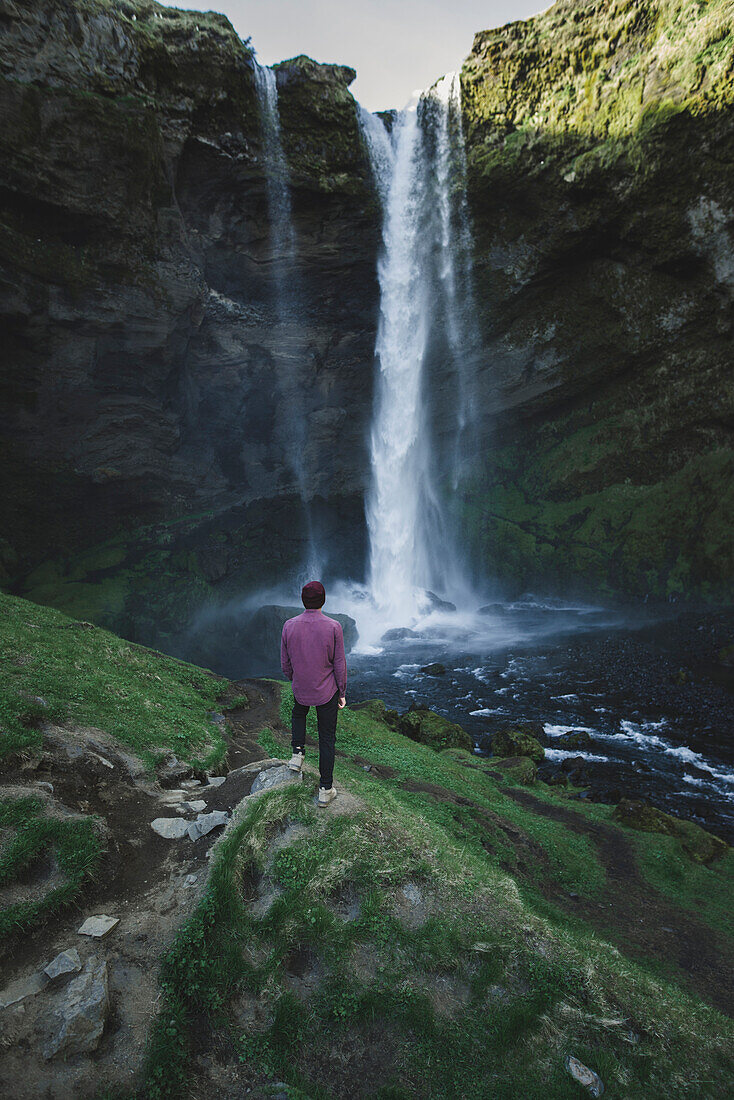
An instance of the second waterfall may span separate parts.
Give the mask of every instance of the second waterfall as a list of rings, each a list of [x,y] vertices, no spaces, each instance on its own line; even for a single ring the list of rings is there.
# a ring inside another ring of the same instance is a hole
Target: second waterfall
[[[371,485],[367,501],[367,519],[370,543],[370,588],[375,601],[395,623],[407,624],[429,609],[427,591],[459,599],[468,587],[450,495],[458,487],[471,411],[471,370],[465,365],[473,360],[470,253],[463,186],[463,145],[458,77],[451,73],[426,93],[415,98],[395,119],[390,133],[379,118],[362,110],[361,122],[383,211],[383,249],[378,264],[380,312],[376,345],[378,375],[371,435]]]

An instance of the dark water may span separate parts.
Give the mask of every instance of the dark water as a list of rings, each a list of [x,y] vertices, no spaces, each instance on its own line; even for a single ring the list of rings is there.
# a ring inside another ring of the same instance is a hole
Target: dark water
[[[587,609],[563,609],[531,602],[494,608],[483,628],[454,629],[449,623],[434,626],[417,637],[392,642],[380,653],[350,654],[349,702],[378,697],[402,712],[412,703],[423,703],[464,726],[471,733],[479,752],[488,751],[491,734],[514,719],[541,723],[547,758],[546,776],[575,767],[574,784],[588,788],[588,797],[616,801],[621,797],[643,797],[661,808],[698,822],[732,842],[734,836],[734,671],[717,663],[717,651],[734,640],[734,613],[691,615],[656,620]],[[580,751],[558,746],[565,733],[586,730],[591,741]],[[440,661],[447,673],[435,676],[420,672],[421,666]]]

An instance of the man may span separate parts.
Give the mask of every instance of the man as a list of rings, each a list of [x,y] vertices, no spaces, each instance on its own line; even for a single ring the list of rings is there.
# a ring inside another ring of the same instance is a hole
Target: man
[[[342,627],[338,622],[324,615],[321,609],[325,602],[325,590],[321,582],[311,581],[303,587],[301,596],[305,611],[284,624],[281,643],[281,667],[286,677],[292,681],[294,698],[292,717],[292,757],[288,767],[299,773],[304,763],[306,717],[310,706],[316,706],[319,747],[320,782],[318,804],[325,808],[337,795],[333,783],[336,726],[338,710],[346,705],[347,670]]]

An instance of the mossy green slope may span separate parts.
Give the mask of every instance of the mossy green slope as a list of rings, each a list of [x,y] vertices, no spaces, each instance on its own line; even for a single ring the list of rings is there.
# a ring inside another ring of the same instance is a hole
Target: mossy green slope
[[[655,967],[610,946],[581,919],[569,917],[539,889],[544,873],[562,890],[591,899],[603,896],[606,874],[594,844],[555,821],[528,811],[510,795],[516,788],[491,775],[492,767],[457,749],[439,752],[407,740],[369,713],[346,710],[340,714],[336,780],[343,803],[324,813],[313,805],[314,780],[250,800],[217,852],[208,896],[163,963],[164,1006],[151,1042],[146,1096],[173,1097],[184,1084],[204,1092],[233,1076],[263,1098],[277,1080],[292,1097],[434,1097],[569,1097],[578,1093],[563,1064],[569,1052],[600,1073],[610,1097],[726,1097],[734,1072],[727,1047],[731,1023],[685,989],[674,967],[663,980]],[[657,856],[657,887],[675,906],[670,854],[642,835],[636,839]],[[722,903],[732,881],[732,855],[714,868],[694,868],[709,877],[708,894]],[[609,823],[609,807],[578,807],[591,824]],[[269,731],[262,737],[266,752],[284,751],[285,737]],[[725,910],[712,907],[702,918],[712,936]],[[293,699],[284,687],[282,717],[286,725]],[[561,804],[549,791],[537,792],[545,806]],[[532,851],[539,866],[521,865]]]
[[[202,769],[222,761],[226,747],[222,735],[209,716],[225,683],[207,671],[128,642],[89,623],[76,621],[57,611],[0,593],[0,759],[41,751],[43,744],[42,723],[48,721],[64,725],[91,726],[109,733],[151,765],[172,753]]]
[[[585,804],[538,784],[528,789],[462,749],[436,750],[391,730],[375,708],[340,712],[337,766],[338,799],[326,813],[314,806],[315,771],[300,785],[246,799],[214,856],[211,880],[201,904],[162,962],[162,1011],[152,1031],[143,1096],[180,1097],[182,1087],[220,1088],[220,1070],[266,1096],[269,1082],[286,1081],[292,1097],[486,1097],[569,1097],[574,1087],[563,1065],[569,1052],[600,1073],[611,1097],[725,1097],[732,1079],[730,1023],[717,1010],[727,999],[726,973],[732,957],[729,914],[734,858],[729,849],[700,864],[687,853],[687,836],[635,832],[613,822],[611,807]],[[43,721],[97,727],[152,762],[163,748],[202,766],[225,747],[207,712],[228,687],[227,682],[44,608],[3,595],[1,629],[4,769],[43,750]],[[80,894],[98,866],[105,839],[89,817],[49,817],[39,794],[13,792],[0,806],[0,825],[15,835],[0,864],[0,886],[10,886],[43,851],[53,848],[66,876],[62,888],[22,911],[6,907],[0,927],[5,935],[31,927]],[[261,736],[264,754],[285,754],[292,695],[284,685],[281,709]],[[640,911],[666,929],[662,944],[636,923]],[[310,725],[306,764],[317,760]],[[693,948],[695,968],[680,947]],[[610,860],[609,845],[624,858]]]

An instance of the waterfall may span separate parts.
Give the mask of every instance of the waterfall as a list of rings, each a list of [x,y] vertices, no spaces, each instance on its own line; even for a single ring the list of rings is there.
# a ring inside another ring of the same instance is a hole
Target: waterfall
[[[287,305],[286,280],[295,259],[295,233],[293,228],[288,167],[282,147],[276,75],[273,69],[255,63],[255,81],[258,98],[266,169],[266,188],[271,244],[273,252],[277,257],[275,276],[278,314],[282,315]]]
[[[308,481],[304,455],[307,441],[305,420],[300,411],[303,386],[301,378],[304,354],[302,316],[296,262],[296,238],[292,215],[289,170],[282,146],[276,75],[273,69],[255,63],[254,71],[259,107],[266,176],[266,196],[272,260],[275,320],[279,336],[279,348],[274,360],[283,413],[279,426],[280,442],[294,476],[302,503],[308,542],[308,557],[304,564],[305,574],[314,577],[321,573],[320,556],[316,548],[310,504],[307,494]]]
[[[457,487],[462,436],[468,420],[470,400],[463,365],[468,335],[463,316],[469,311],[468,230],[461,189],[457,203],[454,182],[463,170],[458,78],[452,73],[427,93],[415,99],[398,115],[390,135],[376,118],[361,110],[361,125],[383,211],[383,248],[378,263],[380,312],[375,350],[378,372],[371,438],[371,482],[366,508],[370,545],[370,588],[374,600],[395,623],[406,624],[426,608],[426,589],[455,596],[464,574],[449,511],[436,486],[447,481]],[[439,339],[448,349],[448,370],[458,375],[451,456],[440,465],[436,441],[432,437],[425,365],[433,342]]]
[[[457,489],[463,474],[463,461],[471,446],[465,437],[472,425],[473,373],[469,366],[476,355],[479,338],[472,296],[472,241],[466,193],[466,159],[461,111],[460,74],[454,72],[445,75],[426,94],[437,106],[433,119],[435,131],[435,177],[439,226],[439,278],[442,286],[446,315],[446,337],[456,376],[456,420],[451,473],[453,490]]]

